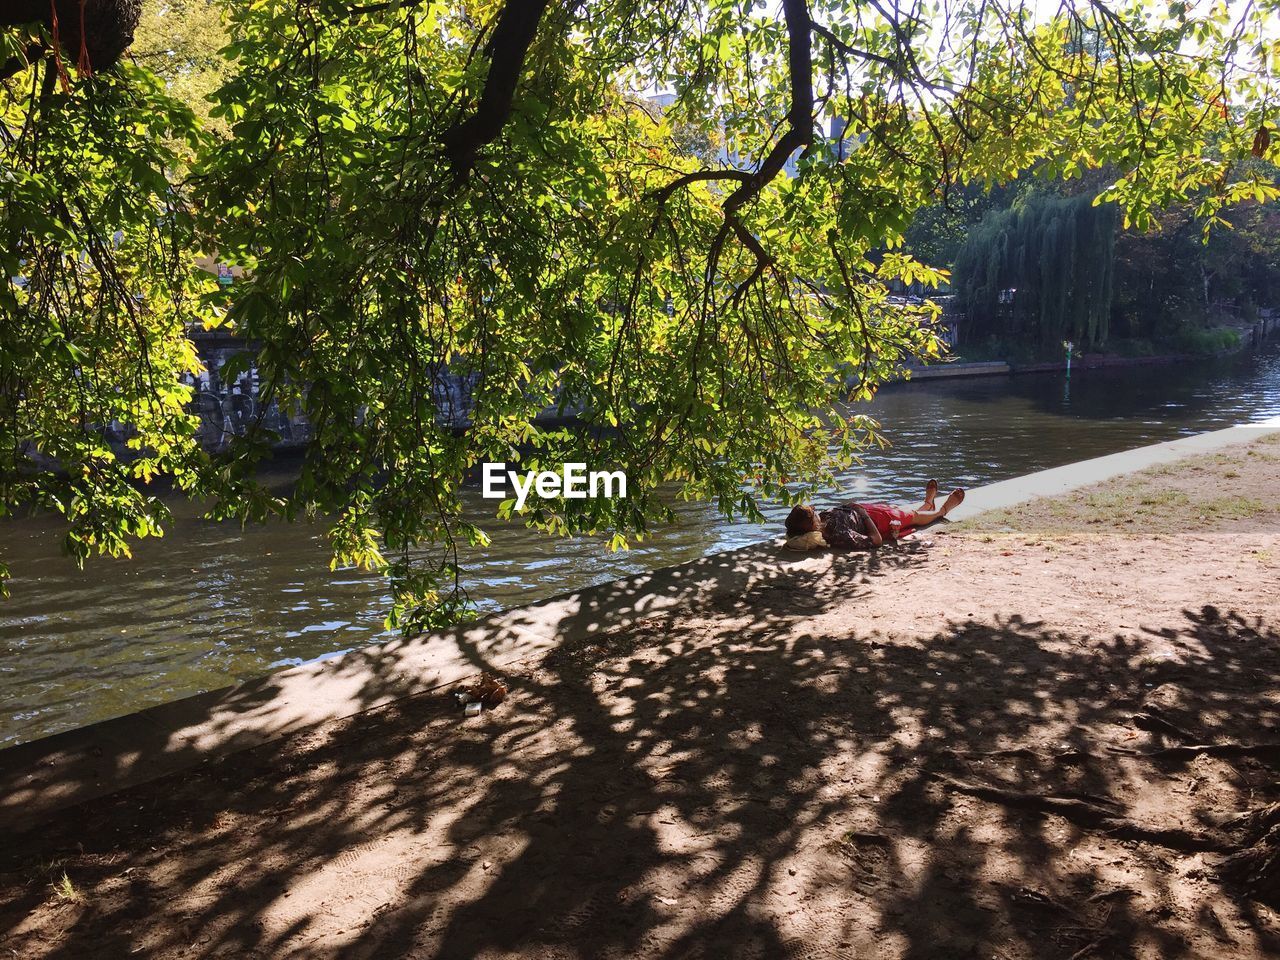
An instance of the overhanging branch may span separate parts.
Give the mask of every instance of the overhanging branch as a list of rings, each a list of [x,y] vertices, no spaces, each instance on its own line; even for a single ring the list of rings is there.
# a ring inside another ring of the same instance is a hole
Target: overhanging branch
[[[775,178],[795,151],[812,144],[814,97],[812,86],[812,20],[805,0],[783,0],[784,20],[788,35],[788,71],[790,87],[790,103],[787,116],[788,129],[775,143],[756,172],[730,195],[725,204],[726,215],[732,217],[741,206],[756,197],[766,185]]]
[[[720,180],[736,180],[740,182],[747,182],[753,176],[745,171],[733,170],[702,170],[682,175],[665,185],[649,192],[647,196],[657,200],[660,205],[664,203],[676,192],[685,186],[697,182]]]
[[[471,169],[480,150],[499,137],[513,107],[516,87],[524,68],[528,53],[546,9],[548,0],[507,0],[500,13],[491,39],[486,49],[490,65],[480,100],[473,114],[450,128],[441,136],[445,152],[457,177],[462,178]]]

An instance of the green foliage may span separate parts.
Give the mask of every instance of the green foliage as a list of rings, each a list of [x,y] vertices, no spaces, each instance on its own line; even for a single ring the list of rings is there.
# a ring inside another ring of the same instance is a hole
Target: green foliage
[[[8,276],[28,276],[28,288],[4,287],[1,503],[50,505],[67,516],[75,555],[124,551],[133,537],[158,533],[164,510],[131,480],[161,476],[213,502],[212,517],[328,516],[336,561],[386,570],[398,590],[393,620],[406,628],[458,617],[457,546],[485,537],[461,512],[458,487],[480,461],[503,460],[533,469],[567,460],[628,471],[628,500],[534,501],[522,519],[554,536],[593,531],[620,547],[669,515],[658,490],[713,501],[727,515],[757,517],[762,499],[795,499],[876,440],[876,423],[841,413],[840,399],[866,399],[909,358],[937,356],[933,305],[903,309],[888,298],[887,284],[944,279],[901,251],[914,215],[946,194],[999,186],[1027,170],[1066,179],[1114,169],[1103,195],[1141,228],[1167,203],[1195,201],[1199,222],[1216,223],[1240,196],[1271,197],[1265,176],[1239,166],[1250,155],[1279,156],[1266,107],[1277,48],[1264,27],[1276,0],[1249,7],[1239,24],[1224,6],[1094,5],[1037,21],[1022,4],[954,5],[931,20],[844,0],[786,1],[781,19],[752,2],[663,3],[622,0],[547,6],[486,1],[346,4],[340,0],[259,0],[232,8],[225,65],[206,59],[215,41],[187,32],[159,64],[180,99],[199,99],[179,82],[223,76],[210,117],[227,136],[201,139],[195,117],[142,68],[60,84],[52,54],[3,82],[0,250]],[[224,316],[253,347],[264,400],[302,408],[315,430],[296,485],[285,495],[261,488],[254,475],[273,438],[258,422],[216,459],[194,449],[180,376],[196,365],[185,330]],[[1041,277],[1032,305],[1043,337],[1105,338],[1106,276],[1085,270],[1109,235],[1109,210],[1060,201],[1035,247],[1029,221],[1009,224],[1021,275]],[[476,377],[475,407],[464,432],[441,421],[434,399],[449,373]],[[189,266],[202,246],[245,268],[246,281],[217,292]],[[1066,304],[1045,268],[1068,259],[1088,294]],[[676,102],[657,118],[632,92],[672,85]],[[537,419],[545,411],[577,415],[584,429],[546,429]],[[128,424],[130,456],[104,442],[103,426]],[[8,30],[0,62],[25,52],[24,35]],[[193,3],[166,10],[194,26],[205,8]],[[847,125],[839,144],[816,133],[837,116]],[[719,143],[742,167],[719,167],[711,151]],[[33,470],[30,452],[61,471]]]
[[[1222,214],[1229,226],[1216,229],[1205,239],[1192,211],[1184,205],[1161,213],[1157,230],[1144,233],[1124,232],[1116,243],[1116,329],[1124,335],[1168,341],[1187,327],[1199,328],[1226,319],[1216,314],[1220,304],[1239,304],[1246,315],[1260,305],[1280,303],[1280,222],[1274,209],[1248,201]]]
[[[1191,205],[1181,204],[1162,212],[1150,230],[1116,229],[1115,216],[1102,207],[1090,207],[1088,198],[1030,194],[1010,209],[994,211],[969,232],[954,261],[956,308],[965,313],[963,342],[966,355],[993,353],[1001,359],[1059,354],[1058,343],[1067,337],[1084,347],[1140,357],[1160,352],[1216,353],[1229,348],[1221,333],[1207,328],[1226,319],[1221,311],[1232,308],[1247,316],[1259,304],[1274,304],[1280,295],[1280,223],[1273,210],[1248,200],[1220,213],[1220,225],[1206,237]],[[1256,172],[1267,173],[1267,167],[1255,164]]]
[[[1180,352],[1203,356],[1209,356],[1237,349],[1240,345],[1240,335],[1236,330],[1222,327],[1212,328],[1184,327],[1171,338],[1171,346]]]
[[[211,106],[209,96],[227,80],[233,64],[220,54],[229,41],[225,0],[143,0],[141,15],[129,55],[135,63],[152,72],[163,81],[168,94],[191,108],[203,125],[225,136],[226,125],[209,117]]]
[[[972,231],[956,257],[953,278],[957,307],[966,315],[966,336],[978,339],[1002,335],[1045,347],[1070,339],[1082,348],[1094,348],[1106,340],[1111,309],[1114,248],[1118,216],[1113,206],[1094,203],[1090,196],[1060,197],[1037,194],[1018,207],[989,215]]]
[[[1016,364],[1029,363],[1047,358],[1062,359],[1062,349],[1060,345],[1051,352],[1023,339],[1001,336],[990,336],[983,339],[966,338],[962,341],[955,359],[961,362],[987,362],[998,361]]]
[[[953,267],[959,252],[973,230],[988,214],[1011,207],[1034,181],[1021,180],[991,189],[976,183],[965,185],[952,190],[943,198],[924,207],[915,214],[904,236],[905,248],[922,261],[940,266]]]
[[[186,408],[190,392],[179,379],[197,369],[196,355],[185,335],[186,325],[207,319],[199,301],[202,283],[189,259],[195,243],[189,213],[167,175],[199,141],[195,121],[188,109],[166,97],[153,76],[126,64],[115,74],[79,79],[62,90],[52,61],[20,77],[26,89],[1,99],[3,187],[0,191],[0,464],[0,517],[24,504],[54,510],[66,519],[65,547],[79,562],[96,553],[128,555],[133,539],[159,534],[168,511],[138,483],[163,475],[192,493],[200,488],[206,461],[193,440],[194,423]],[[125,449],[110,445],[107,433],[122,435]]]
[[[1112,337],[1107,344],[1108,352],[1124,357],[1152,357],[1158,355],[1159,351],[1154,343],[1148,339],[1136,338],[1122,338]]]

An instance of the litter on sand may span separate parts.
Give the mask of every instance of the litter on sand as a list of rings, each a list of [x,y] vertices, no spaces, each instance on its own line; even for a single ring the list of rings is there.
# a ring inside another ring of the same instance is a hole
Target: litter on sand
[[[493,710],[506,699],[508,688],[504,682],[491,674],[485,673],[476,682],[465,688],[454,693],[454,697],[466,716],[471,717],[479,715],[483,710]]]

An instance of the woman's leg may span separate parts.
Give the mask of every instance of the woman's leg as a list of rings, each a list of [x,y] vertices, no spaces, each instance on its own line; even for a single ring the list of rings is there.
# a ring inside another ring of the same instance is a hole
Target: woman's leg
[[[929,479],[926,484],[924,501],[917,512],[932,512],[936,510],[935,500],[938,489],[938,483],[936,479]]]
[[[948,512],[963,502],[965,495],[964,490],[957,488],[948,497],[941,509],[933,510],[916,510],[912,519],[912,524],[917,527],[925,526],[946,516]]]

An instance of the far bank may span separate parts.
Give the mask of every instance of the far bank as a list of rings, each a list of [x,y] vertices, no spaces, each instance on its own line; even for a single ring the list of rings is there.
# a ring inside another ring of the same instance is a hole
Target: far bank
[[[992,359],[969,360],[964,358],[962,349],[956,361],[929,365],[913,365],[894,383],[961,377],[1045,373],[1153,366],[1202,362],[1248,352],[1259,352],[1273,344],[1280,329],[1280,317],[1270,311],[1252,321],[1241,321],[1231,326],[1217,328],[1221,333],[1234,335],[1235,345],[1200,352],[1120,353],[1093,352],[1087,353],[1073,353],[1070,363],[1064,358],[1049,360]],[[954,333],[958,327],[953,323],[950,328]]]

